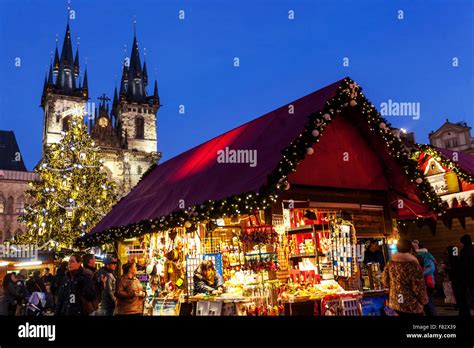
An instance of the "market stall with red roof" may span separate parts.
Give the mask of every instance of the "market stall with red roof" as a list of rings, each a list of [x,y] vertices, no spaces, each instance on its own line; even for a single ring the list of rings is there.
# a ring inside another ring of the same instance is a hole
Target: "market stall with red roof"
[[[111,210],[91,232],[78,240],[77,245],[88,247],[121,241],[123,245],[137,238],[154,246],[142,256],[146,262],[154,262],[179,244],[179,251],[187,255],[182,277],[184,285],[173,284],[173,291],[185,290],[188,297],[192,294],[193,272],[200,259],[212,258],[229,288],[241,297],[248,289],[236,283],[248,281],[247,276],[269,288],[289,282],[280,289],[279,301],[298,298],[336,294],[339,290],[344,292],[381,289],[376,274],[390,255],[389,244],[398,238],[395,220],[411,219],[423,217],[436,218],[442,211],[439,199],[423,173],[388,124],[361,92],[361,88],[352,80],[345,78],[216,137],[157,166],[144,176],[139,184]],[[376,239],[384,259],[365,275],[366,284],[356,284],[362,269],[364,243],[369,239]]]

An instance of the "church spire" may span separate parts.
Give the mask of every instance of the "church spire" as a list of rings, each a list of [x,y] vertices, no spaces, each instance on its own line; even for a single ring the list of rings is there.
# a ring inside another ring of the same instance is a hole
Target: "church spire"
[[[87,69],[87,65],[84,70],[84,76],[83,80],[82,93],[84,97],[88,97],[88,80]]]
[[[143,70],[142,69],[144,84],[146,87],[148,83],[148,78],[146,62],[146,48],[144,48],[144,57]]]
[[[134,34],[131,52],[129,62],[129,66],[124,65],[123,69],[122,78],[120,89],[120,95],[126,97],[127,100],[137,102],[146,102],[146,84],[142,69],[140,58],[139,49],[136,34],[136,19],[134,19]]]
[[[113,99],[112,108],[114,108],[118,103],[117,87],[115,86],[114,90],[114,94]]]
[[[50,64],[48,79],[48,84],[53,84],[53,69],[51,65]]]
[[[146,62],[144,62],[143,69],[143,75],[144,85],[147,86],[148,78],[146,64]]]
[[[79,37],[78,39],[76,53],[74,61],[74,74],[76,78],[78,77],[80,72],[79,63]]]
[[[132,49],[130,59],[130,67],[131,77],[135,79],[136,78],[141,78],[142,76],[142,71],[139,51],[138,44],[135,34],[134,37],[132,45]]]
[[[154,97],[155,99],[159,99],[158,92],[158,87],[157,80],[155,80],[154,85]]]
[[[58,45],[58,34],[56,34],[56,43],[54,59],[53,71],[56,76],[58,74],[59,66],[59,62]]]
[[[56,88],[60,91],[66,94],[74,94],[76,87],[76,83],[73,68],[74,70],[73,52],[72,48],[70,28],[68,19],[62,50],[59,63],[58,76],[56,83]]]

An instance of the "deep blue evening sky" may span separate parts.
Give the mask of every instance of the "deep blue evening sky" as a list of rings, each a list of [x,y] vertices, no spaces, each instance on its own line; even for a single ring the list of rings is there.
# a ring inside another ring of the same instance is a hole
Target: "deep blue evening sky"
[[[162,106],[158,114],[158,147],[168,159],[223,132],[346,76],[350,76],[362,86],[367,97],[377,105],[388,100],[421,103],[421,118],[416,121],[409,117],[387,117],[392,124],[416,132],[417,142],[427,142],[427,132],[438,128],[447,117],[452,121],[465,121],[474,126],[473,39],[473,0],[420,1],[393,1],[245,0],[234,1],[214,0],[174,1],[128,0],[124,1],[72,0],[72,7],[76,12],[76,19],[71,21],[74,50],[79,35],[81,69],[87,56],[90,94],[93,102],[102,92],[112,97],[115,79],[120,81],[123,45],[127,44],[129,54],[133,36],[133,15],[137,16],[137,37],[141,49],[147,48],[147,62],[150,80],[156,67]],[[66,0],[0,0],[0,130],[14,130],[27,166],[30,171],[41,157],[42,110],[39,106],[44,76],[50,61],[50,51],[54,50],[56,32],[62,45],[66,23]],[[343,56],[350,58],[350,67],[342,67]],[[233,57],[240,57],[240,68],[233,67]],[[186,115],[180,115],[178,108],[181,103],[186,107]],[[295,10],[295,20],[288,20],[288,10]],[[452,57],[459,57],[459,67],[452,67]],[[179,9],[185,10],[185,20],[178,20]],[[397,10],[404,10],[404,20],[397,19]],[[15,67],[15,57],[21,57],[21,67]]]

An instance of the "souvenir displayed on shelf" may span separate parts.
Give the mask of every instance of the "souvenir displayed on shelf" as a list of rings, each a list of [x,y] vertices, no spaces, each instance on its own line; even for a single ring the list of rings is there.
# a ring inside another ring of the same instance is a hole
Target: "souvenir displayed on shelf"
[[[274,229],[272,225],[262,225],[258,226],[248,227],[240,233],[240,238],[241,242],[245,244],[273,244],[278,242],[278,234]]]
[[[355,249],[356,240],[354,227],[350,222],[343,220],[335,220],[330,223],[331,232],[332,248],[333,270],[335,276],[346,277],[351,277],[355,270],[355,264],[356,260]]]

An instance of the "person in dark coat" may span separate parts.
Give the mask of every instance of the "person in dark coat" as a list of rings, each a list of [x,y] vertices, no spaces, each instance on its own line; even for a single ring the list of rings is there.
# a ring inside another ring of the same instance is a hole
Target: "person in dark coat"
[[[50,269],[49,268],[45,268],[44,271],[44,275],[42,277],[43,282],[46,284],[52,284],[54,279],[54,276],[50,273]]]
[[[91,277],[85,274],[83,267],[81,267],[82,258],[78,255],[72,255],[69,260],[68,269],[59,290],[58,302],[55,311],[55,315],[74,316],[86,316],[93,312],[94,308],[93,304],[97,297],[95,286]]]
[[[16,286],[17,280],[15,273],[9,273],[5,275],[2,283],[3,289],[3,293],[4,299],[3,297],[2,309],[0,315],[15,316],[17,305],[22,302],[22,297]]]
[[[371,239],[364,253],[364,258],[363,262],[365,266],[369,263],[379,263],[380,267],[380,270],[383,271],[385,266],[385,259],[383,253],[380,249],[380,247],[377,241],[373,239]]]
[[[458,283],[459,287],[459,304],[458,302],[459,314],[461,316],[470,316],[470,302],[472,299],[472,292],[474,289],[474,247],[472,244],[472,240],[470,235],[466,234],[461,237],[460,241],[463,245],[463,246],[460,252],[459,259],[459,279]]]
[[[56,271],[56,273],[53,278],[53,281],[51,285],[51,291],[53,295],[55,305],[57,303],[57,299],[59,290],[68,267],[68,262],[66,261],[62,261]]]
[[[95,273],[96,273],[96,262],[95,255],[93,254],[85,254],[83,258],[83,266],[85,274],[93,278]]]
[[[104,267],[100,268],[96,273],[94,277],[95,279],[99,279],[99,302],[99,306],[102,314],[108,316],[112,316],[114,312],[116,304],[115,290],[116,288],[116,279],[114,274],[118,261],[118,260],[114,258],[109,257],[104,260]]]
[[[28,291],[30,294],[34,292],[41,292],[45,293],[46,289],[43,281],[41,277],[40,276],[40,271],[36,270],[27,282],[26,284]]]
[[[18,304],[17,309],[16,316],[21,316],[25,315],[24,309],[26,308],[23,305],[27,303],[30,296],[31,295],[28,290],[26,285],[27,281],[27,273],[26,269],[21,269],[18,274],[17,277],[16,288],[20,295],[21,299]]]
[[[194,294],[206,293],[213,295],[219,295],[224,292],[224,288],[223,281],[219,274],[217,273],[213,263],[211,260],[204,260],[198,267],[194,272],[193,280],[194,282]]]
[[[449,245],[446,249],[441,262],[439,266],[439,271],[440,275],[444,277],[444,282],[450,282],[452,291],[452,295],[454,296],[456,302],[456,306],[459,302],[459,271],[459,257],[458,248],[453,245]],[[450,292],[447,295],[445,292],[445,297],[451,296]],[[446,292],[446,289],[443,290]]]

